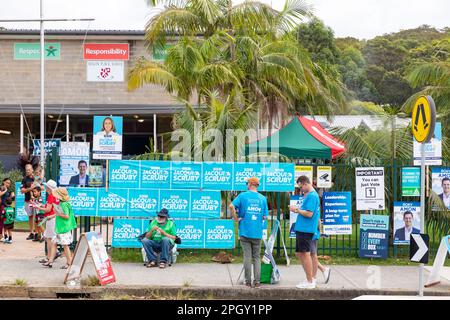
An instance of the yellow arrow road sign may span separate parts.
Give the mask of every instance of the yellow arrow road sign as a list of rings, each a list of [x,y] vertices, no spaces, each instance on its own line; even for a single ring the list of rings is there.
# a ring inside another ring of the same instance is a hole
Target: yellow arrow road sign
[[[435,123],[436,119],[436,111],[434,102],[431,96],[420,96],[417,100],[413,108],[412,119],[412,129],[415,140],[420,143],[424,143],[429,142],[434,132]]]

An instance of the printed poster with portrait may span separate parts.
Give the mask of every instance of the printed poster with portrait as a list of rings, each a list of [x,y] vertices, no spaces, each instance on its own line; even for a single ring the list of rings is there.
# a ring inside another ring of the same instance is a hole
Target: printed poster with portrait
[[[93,260],[97,274],[101,284],[102,285],[115,282],[115,275],[112,269],[111,262],[106,250],[103,239],[100,233],[96,232],[89,232],[85,234],[85,235],[88,242],[89,250]]]
[[[123,117],[113,116],[94,116],[93,133],[93,159],[111,159],[122,160],[123,121]]]
[[[450,209],[450,167],[437,167],[432,169],[432,191],[438,196],[441,201],[441,205],[446,207],[446,208]],[[441,209],[433,205],[432,211],[438,211]]]
[[[420,234],[420,202],[394,202],[394,215],[393,219],[394,223],[393,230],[393,245],[410,245],[410,234]]]

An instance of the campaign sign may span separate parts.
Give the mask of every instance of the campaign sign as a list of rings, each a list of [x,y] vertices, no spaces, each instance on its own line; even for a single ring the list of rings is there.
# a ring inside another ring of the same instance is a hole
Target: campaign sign
[[[176,220],[176,233],[182,240],[180,245],[177,247],[181,249],[184,248],[205,248],[205,220]]]
[[[418,167],[403,167],[402,170],[402,196],[420,196],[420,168]]]
[[[419,234],[421,230],[420,229],[420,202],[394,202],[393,233],[393,245],[409,245],[410,241],[410,234]]]
[[[207,249],[231,249],[235,247],[234,225],[233,220],[206,220],[205,227],[206,240],[205,247]]]
[[[76,177],[80,174],[79,165],[80,161],[84,161],[86,163],[86,167],[90,169],[89,165],[90,145],[89,143],[81,142],[61,142],[60,151],[60,169],[59,184],[62,186],[66,186],[70,184],[71,178],[78,178],[78,183],[80,178]],[[91,185],[93,175],[89,174],[89,185]]]
[[[264,166],[259,163],[234,163],[233,189],[237,191],[243,191],[247,190],[247,180],[252,177],[256,177],[260,179],[260,184],[261,190],[264,190],[264,184],[262,179],[264,175]]]
[[[169,212],[171,218],[189,218],[189,210],[190,196],[191,192],[188,190],[166,190],[160,192],[160,202],[159,209],[166,208]]]
[[[104,217],[117,217],[122,216],[122,217],[127,215],[127,209],[128,189],[115,189],[109,188],[108,193],[105,188],[99,188],[98,205],[98,215]]]
[[[290,229],[289,238],[296,238],[295,225],[295,224],[297,220],[298,214],[294,212],[290,211]],[[290,198],[290,205],[294,205],[295,206],[299,209],[301,208],[303,201],[304,198],[302,196],[298,195],[292,195]]]
[[[144,224],[148,220],[136,219],[114,219],[113,226],[112,243],[112,247],[119,248],[139,248],[143,245],[138,241],[137,237],[145,232]]]
[[[194,189],[200,189],[201,187],[202,163],[186,162],[172,162],[171,173],[172,173],[171,182],[171,188]]]
[[[140,175],[140,188],[151,188],[170,189],[171,177],[171,161],[140,161],[141,165],[140,166],[141,170]],[[129,162],[137,162],[135,161],[126,161]]]
[[[432,168],[432,191],[439,197],[441,205],[440,209],[438,205],[433,206],[431,210],[436,211],[443,210],[444,205],[448,209],[450,209],[450,167],[439,167],[437,168]]]
[[[128,206],[128,212],[127,216],[132,217],[155,217],[158,210],[159,196],[159,191],[157,190],[129,189]]]
[[[94,188],[68,188],[69,198],[70,196],[70,202],[76,216],[97,216],[98,209],[97,204],[98,206],[98,190],[100,189]]]
[[[202,189],[229,190],[233,190],[232,185],[233,179],[232,181],[233,169],[233,163],[221,163],[205,162],[204,164],[203,162]]]
[[[429,142],[425,144],[425,165],[432,166],[438,166],[442,165],[442,127],[441,122],[436,122],[434,132],[434,134]],[[414,166],[421,166],[421,143],[419,143],[413,138],[413,148]]]
[[[122,148],[123,126],[123,117],[113,116],[94,116],[93,131],[93,159],[122,159]]]
[[[324,234],[331,235],[352,235],[352,219],[351,192],[325,192],[323,195],[323,209],[324,219],[323,228]]]
[[[46,154],[47,154],[51,153],[53,148],[56,147],[58,152],[60,151],[61,139],[44,139],[44,150]],[[33,144],[33,155],[40,156],[41,148],[41,143],[40,139],[34,139],[32,140]]]
[[[389,246],[389,216],[385,215],[373,215],[361,214],[360,219],[360,244],[359,257],[364,258],[380,258],[387,259]]]
[[[28,221],[28,216],[24,209],[25,201],[25,196],[24,194],[20,192],[21,184],[22,186],[21,182],[16,182],[15,185],[15,213],[15,221]]]
[[[266,163],[264,171],[264,179],[263,183],[265,191],[292,191],[292,182],[294,177],[294,173],[292,169],[292,164],[286,163]]]
[[[134,161],[111,161],[109,169],[109,177],[111,181],[114,181],[114,184],[110,184],[110,187],[131,188],[139,188],[139,176],[140,172],[139,168],[140,162]]]
[[[190,202],[191,206],[190,213],[190,218],[203,219],[205,218],[208,219],[214,218],[219,219],[220,217],[221,201],[221,197],[220,192],[210,191],[205,191],[201,192],[191,191],[191,197]]]
[[[356,210],[385,210],[385,199],[384,176],[384,167],[366,167],[364,168],[355,168],[356,188]]]

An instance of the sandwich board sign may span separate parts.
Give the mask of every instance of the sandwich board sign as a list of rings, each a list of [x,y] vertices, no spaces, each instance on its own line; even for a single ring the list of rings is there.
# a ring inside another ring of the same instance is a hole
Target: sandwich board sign
[[[113,283],[116,281],[114,272],[113,272],[110,259],[107,254],[101,233],[95,232],[82,233],[76,247],[72,261],[72,263],[67,270],[66,276],[63,284],[81,280],[81,276],[88,253],[92,257],[98,278],[101,285],[105,285],[109,283]]]
[[[425,287],[430,287],[440,283],[440,277],[442,270],[444,266],[447,255],[450,255],[450,235],[443,237],[442,239],[434,261],[432,269]]]
[[[363,210],[384,210],[385,208],[384,167],[364,167],[356,168],[356,208],[358,211]]]

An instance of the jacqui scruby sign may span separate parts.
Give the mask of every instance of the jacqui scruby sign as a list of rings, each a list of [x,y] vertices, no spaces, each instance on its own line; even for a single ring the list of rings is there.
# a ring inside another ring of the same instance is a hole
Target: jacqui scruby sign
[[[87,60],[129,60],[129,43],[84,43],[84,59]]]
[[[134,166],[126,164],[121,165],[117,165],[117,163],[114,163],[110,171],[110,179],[114,180],[118,184],[123,188],[139,188],[139,167],[135,165]]]

